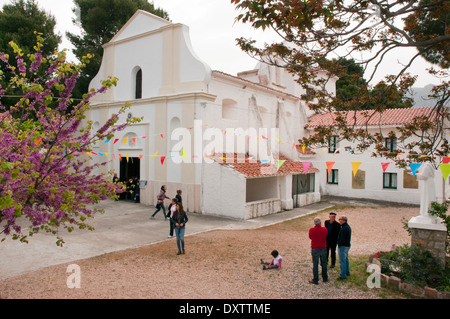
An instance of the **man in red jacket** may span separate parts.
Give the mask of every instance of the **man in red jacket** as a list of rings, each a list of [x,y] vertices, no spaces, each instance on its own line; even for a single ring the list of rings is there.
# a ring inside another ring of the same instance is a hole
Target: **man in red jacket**
[[[319,258],[322,270],[322,276],[323,282],[328,282],[327,267],[327,244],[326,240],[327,234],[327,229],[321,226],[321,222],[320,218],[316,217],[314,221],[315,226],[309,230],[309,237],[311,240],[311,252],[313,263],[313,279],[309,282],[318,285],[319,276],[318,272]]]

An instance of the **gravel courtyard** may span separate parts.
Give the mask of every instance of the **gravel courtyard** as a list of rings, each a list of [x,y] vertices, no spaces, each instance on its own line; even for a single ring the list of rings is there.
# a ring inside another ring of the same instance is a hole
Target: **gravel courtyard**
[[[259,298],[282,299],[319,298],[370,299],[379,298],[377,289],[365,291],[336,281],[339,274],[339,266],[329,271],[330,280],[326,283],[319,282],[318,287],[307,282],[312,278],[312,267],[308,229],[313,226],[313,217],[318,216],[324,221],[328,216],[329,210],[274,225],[252,230],[215,230],[185,237],[186,255],[176,255],[177,250],[175,240],[171,239],[152,245],[105,254],[100,256],[49,267],[33,272],[0,281],[0,297],[8,299],[25,298],[53,299],[68,298],[89,298],[103,299],[107,298],[192,299],[250,299]],[[402,224],[402,217],[408,219],[419,214],[419,207],[344,207],[333,210],[339,215],[346,215],[352,230],[352,246],[349,252],[350,256],[367,255],[383,250],[389,250],[393,244],[398,245],[410,243],[410,239]],[[270,252],[276,248],[283,257],[283,268],[279,270],[262,270],[259,259],[271,259]],[[66,282],[69,275],[66,271],[69,264],[78,264],[81,270],[81,288],[68,289]]]

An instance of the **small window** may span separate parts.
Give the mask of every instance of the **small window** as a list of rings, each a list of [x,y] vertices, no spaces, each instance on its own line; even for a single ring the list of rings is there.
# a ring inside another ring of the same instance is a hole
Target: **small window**
[[[338,184],[338,170],[336,169],[332,169],[329,175],[327,171],[327,183],[330,184]]]
[[[337,149],[338,145],[338,136],[331,136],[328,141],[328,146],[329,144],[328,151],[330,153],[335,153]]]
[[[135,99],[141,99],[142,97],[142,71],[143,70],[139,69],[136,74],[135,83]]]
[[[393,151],[397,150],[397,139],[386,138],[385,141],[385,147],[391,152],[395,152]]]
[[[395,173],[384,173],[383,176],[383,188],[386,189],[397,189],[397,174]]]

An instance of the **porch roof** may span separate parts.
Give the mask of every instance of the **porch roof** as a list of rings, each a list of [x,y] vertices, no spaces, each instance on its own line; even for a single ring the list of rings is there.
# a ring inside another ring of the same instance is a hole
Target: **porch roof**
[[[225,154],[215,154],[212,157],[213,160],[220,164],[231,168],[241,174],[245,175],[245,178],[277,176],[299,174],[305,174],[303,163],[299,161],[294,161],[284,156],[280,155],[278,156],[278,160],[284,160],[284,161],[278,170],[278,163],[276,160],[274,164],[266,163],[268,164],[261,164],[261,161],[252,158],[244,154],[238,153],[229,153]],[[311,173],[319,172],[319,170],[311,165],[306,172]]]

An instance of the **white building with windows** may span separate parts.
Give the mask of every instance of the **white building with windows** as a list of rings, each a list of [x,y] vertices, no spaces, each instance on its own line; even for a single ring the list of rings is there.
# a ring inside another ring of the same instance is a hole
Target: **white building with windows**
[[[144,118],[140,123],[130,125],[107,143],[100,143],[94,147],[94,153],[110,156],[92,156],[93,161],[107,161],[106,170],[114,170],[123,182],[135,177],[140,179],[140,202],[147,205],[155,205],[157,195],[162,185],[166,185],[168,197],[175,197],[178,188],[183,191],[183,205],[187,211],[245,219],[270,214],[320,201],[321,194],[397,201],[417,204],[419,199],[417,179],[408,172],[389,165],[384,172],[381,159],[373,159],[369,153],[353,156],[345,149],[354,147],[346,142],[332,143],[327,150],[304,150],[297,142],[317,125],[333,125],[329,115],[314,114],[300,98],[304,91],[285,70],[264,64],[258,64],[254,69],[233,75],[213,70],[195,54],[189,39],[189,28],[183,24],[173,23],[139,9],[109,43],[105,44],[102,63],[98,73],[91,83],[91,88],[98,88],[101,81],[110,76],[119,78],[117,86],[91,100],[93,108],[89,116],[96,129],[100,127],[128,101],[133,105],[126,116]],[[389,120],[411,113],[418,109],[396,110],[381,125],[388,131],[402,123]],[[336,77],[328,80],[328,90],[334,94]],[[362,162],[353,176],[352,162]],[[328,175],[327,162],[334,162]],[[388,141],[393,148],[396,141]],[[119,124],[125,122],[125,117],[120,119]]]
[[[227,216],[245,219],[272,213],[321,200],[316,169],[311,165],[304,167],[296,144],[299,138],[304,135],[308,117],[311,113],[299,97],[303,92],[301,88],[285,70],[259,63],[255,69],[234,76],[218,71],[212,71],[209,66],[196,56],[189,39],[189,28],[182,24],[172,23],[139,9],[109,43],[105,44],[102,63],[98,73],[91,83],[90,88],[98,88],[101,81],[110,76],[119,78],[118,85],[92,100],[93,107],[90,117],[97,129],[126,102],[131,102],[132,106],[127,116],[144,118],[140,123],[128,126],[108,143],[100,143],[94,147],[94,154],[108,154],[109,156],[93,156],[94,161],[107,161],[106,170],[114,170],[123,181],[137,176],[141,181],[140,203],[154,205],[161,186],[166,184],[168,197],[174,197],[179,188],[183,193],[183,205],[187,211]],[[329,85],[330,90],[334,93],[334,78]]]
[[[402,203],[419,204],[420,200],[418,180],[409,167],[403,169],[396,166],[392,161],[379,157],[373,157],[371,149],[362,153],[356,150],[356,145],[336,136],[330,139],[328,148],[316,149],[312,162],[319,170],[319,184],[321,194],[355,198],[364,198]],[[383,136],[388,136],[390,131],[397,132],[399,126],[411,123],[414,118],[420,116],[432,116],[433,107],[416,107],[405,109],[387,109],[381,116],[377,114],[370,119],[368,126],[369,133],[382,132]],[[333,125],[334,116],[331,112],[326,114],[316,114],[310,117],[306,126],[308,134],[312,134],[315,127]],[[435,173],[435,186],[438,201],[442,201],[448,197],[448,189],[445,185],[442,174],[438,168]],[[352,112],[348,114],[347,120],[349,125],[354,125],[355,118],[357,126],[364,125],[367,118],[364,111],[357,111],[356,115]],[[400,142],[395,139],[385,138],[385,147],[392,152],[396,150]],[[404,144],[411,143],[407,139]]]

